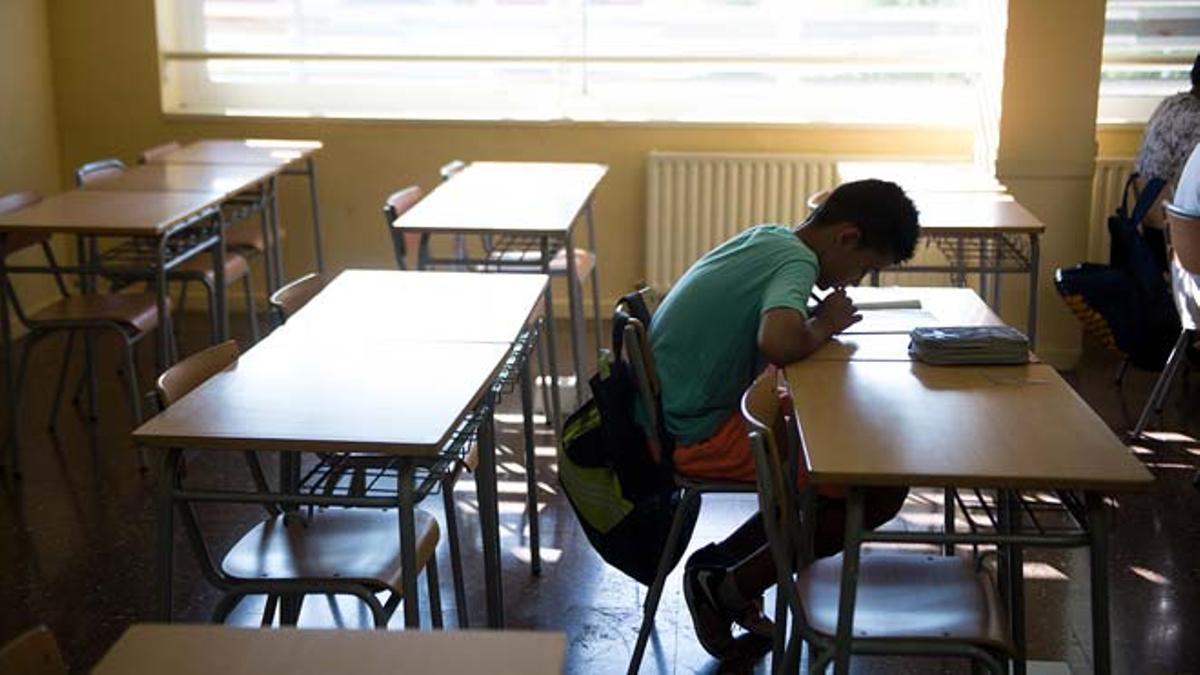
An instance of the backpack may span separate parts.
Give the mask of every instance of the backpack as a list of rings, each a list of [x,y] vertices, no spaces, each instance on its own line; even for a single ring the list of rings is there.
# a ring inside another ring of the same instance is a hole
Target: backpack
[[[1152,178],[1136,198],[1133,209],[1129,210],[1129,196],[1135,189],[1136,172],[1126,181],[1121,204],[1107,222],[1110,235],[1110,261],[1108,265],[1086,263],[1055,271],[1055,288],[1088,332],[1098,337],[1103,344],[1123,354],[1133,366],[1150,370],[1160,370],[1166,362],[1180,329],[1179,319],[1164,275],[1168,269],[1162,232],[1139,227],[1146,214],[1156,201],[1166,182]]]
[[[597,373],[588,381],[594,397],[567,418],[558,452],[559,482],[589,541],[606,562],[645,585],[652,584],[680,502],[680,490],[675,484],[670,457],[675,442],[663,431],[657,440],[658,457],[651,450],[652,445],[634,413],[638,392],[632,369],[622,357],[624,329],[631,317],[649,326],[650,313],[640,293],[635,292],[622,297],[614,314],[613,350],[602,355]],[[672,567],[683,556],[698,514],[698,504],[686,516],[676,550],[672,552]]]

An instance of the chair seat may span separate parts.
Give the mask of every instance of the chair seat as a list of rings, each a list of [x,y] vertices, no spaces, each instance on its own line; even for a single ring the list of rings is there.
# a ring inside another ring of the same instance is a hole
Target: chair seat
[[[215,276],[210,255],[203,253],[186,260],[168,273],[174,276],[203,276],[206,283],[213,284],[215,280]],[[228,285],[245,277],[249,272],[249,266],[245,257],[235,252],[227,251],[225,255],[225,283]]]
[[[226,232],[226,243],[228,248],[245,252],[251,251],[261,254],[266,250],[266,243],[260,223],[252,221],[244,221],[228,228]],[[278,235],[281,242],[285,237],[285,231],[281,228]]]
[[[68,296],[59,300],[39,310],[30,317],[28,322],[31,328],[67,327],[72,324],[107,322],[119,323],[143,334],[158,326],[157,296],[149,293],[97,293]]]
[[[401,586],[402,564],[400,550],[398,515],[395,509],[329,508],[314,511],[312,518],[303,523],[296,517],[287,525],[283,516],[275,516],[256,525],[239,540],[222,561],[222,570],[229,576],[239,580],[306,580],[334,578],[375,587],[387,586],[399,593]],[[417,560],[418,568],[423,567],[434,553],[439,539],[438,523],[430,514],[418,509],[415,513]]]
[[[530,271],[540,271],[542,266],[540,250],[532,249],[510,249],[499,251],[494,251],[488,255],[489,266],[497,266],[502,269],[526,268]],[[582,281],[589,275],[596,262],[595,254],[585,249],[575,248],[576,277]],[[550,275],[565,275],[568,269],[567,264],[567,252],[565,248],[560,248],[551,260],[549,267]]]
[[[853,628],[855,637],[964,641],[1012,653],[1003,611],[993,586],[985,574],[975,572],[971,563],[958,557],[906,552],[886,552],[867,549],[862,551]],[[840,554],[813,563],[798,575],[797,588],[803,601],[808,622],[817,632],[832,637],[836,632],[842,559]]]

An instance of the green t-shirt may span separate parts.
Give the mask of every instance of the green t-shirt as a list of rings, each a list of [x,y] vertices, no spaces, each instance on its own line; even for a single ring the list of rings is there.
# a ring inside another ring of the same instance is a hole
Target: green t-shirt
[[[695,443],[710,437],[725,419],[736,411],[742,394],[761,369],[762,363],[756,342],[762,313],[778,307],[794,308],[807,316],[807,303],[819,272],[818,256],[798,238],[790,227],[763,224],[746,230],[706,254],[690,268],[666,296],[651,322],[651,343],[661,383],[665,428],[681,444]]]

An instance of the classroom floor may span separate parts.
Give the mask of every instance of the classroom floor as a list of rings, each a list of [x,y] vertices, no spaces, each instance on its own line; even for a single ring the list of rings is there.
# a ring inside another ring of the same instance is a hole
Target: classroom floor
[[[47,623],[59,639],[73,672],[86,672],[130,623],[152,619],[154,604],[154,472],[140,475],[128,436],[130,419],[124,393],[114,372],[100,377],[99,422],[89,424],[68,404],[60,414],[57,435],[45,428],[63,342],[50,338],[34,353],[22,418],[24,479],[18,484],[5,474],[0,490],[0,643],[36,623]],[[1115,673],[1179,673],[1200,671],[1200,495],[1190,482],[1200,459],[1197,383],[1180,376],[1165,411],[1163,440],[1137,450],[1159,479],[1149,494],[1120,496],[1113,529],[1112,604]],[[539,578],[529,575],[518,399],[509,395],[499,412],[501,522],[507,620],[510,627],[567,631],[569,673],[623,673],[636,635],[645,589],[602,563],[586,542],[553,477],[554,447],[546,426],[539,426],[538,451],[544,569]],[[1026,559],[1029,653],[1045,672],[1091,671],[1087,559],[1078,552],[1031,552]],[[642,673],[768,672],[761,659],[722,664],[709,659],[694,639],[677,572],[670,577]],[[1129,428],[1153,382],[1154,374],[1131,371],[1120,391],[1111,384],[1117,361],[1093,348],[1068,379],[1116,431]],[[472,626],[483,618],[481,559],[472,480],[468,476],[457,485]],[[182,621],[205,621],[217,600],[181,539],[177,543],[176,615]],[[722,537],[754,509],[753,497],[716,497],[706,501],[691,547]],[[259,517],[253,507],[207,508],[201,516],[215,549],[221,551]],[[367,625],[362,608],[352,601],[337,602],[321,597],[305,602],[301,626]],[[855,660],[855,673],[968,673],[968,667],[955,661],[863,658]],[[240,485],[249,483],[240,457],[223,454],[189,463],[190,480]],[[939,523],[940,493],[915,490],[903,512],[887,527],[921,529]],[[454,609],[445,539],[441,546],[443,601],[449,627],[460,625]],[[185,322],[185,349],[199,348],[205,336],[203,315],[189,315]],[[232,615],[233,622],[257,625],[256,603],[247,602]],[[101,343],[102,364],[116,364],[116,344]],[[440,498],[421,505],[440,517]],[[141,355],[148,373],[152,357],[148,344]],[[569,342],[564,328],[558,343],[566,356]],[[236,316],[231,323],[236,334],[246,326]],[[403,624],[398,612],[392,626]]]

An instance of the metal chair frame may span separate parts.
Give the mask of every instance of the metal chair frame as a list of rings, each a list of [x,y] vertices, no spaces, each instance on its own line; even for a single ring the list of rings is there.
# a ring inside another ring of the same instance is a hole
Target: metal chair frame
[[[189,283],[193,281],[199,282],[205,290],[210,321],[210,343],[215,345],[218,341],[216,290],[207,274],[203,271],[174,269],[167,273],[168,281],[180,281],[181,285],[176,311],[182,315],[186,305],[186,293]],[[97,173],[126,170],[126,165],[118,159],[108,158],[84,164],[75,171],[76,185],[82,187],[87,184],[89,177]],[[252,344],[259,339],[259,329],[256,305],[254,299],[252,273],[247,264],[246,272],[242,277],[244,296]],[[114,288],[136,281],[154,282],[155,271],[148,269],[142,270],[112,270],[103,272],[104,276],[114,283]],[[239,249],[226,254],[226,260],[232,255],[244,256]],[[226,277],[225,281],[226,287],[231,286],[238,279]],[[175,335],[174,340],[178,343],[179,337]]]
[[[823,673],[835,656],[836,637],[817,632],[805,619],[804,601],[796,586],[795,573],[813,561],[814,488],[810,485],[798,489],[795,480],[799,459],[800,440],[797,432],[784,418],[776,396],[777,374],[759,376],[743,396],[742,412],[750,431],[751,446],[755,457],[759,505],[777,575],[777,588],[784,605],[776,607],[776,632],[772,674],[798,672],[802,645],[807,644],[810,650],[810,673]],[[984,668],[995,675],[1007,673],[1007,656],[968,642],[941,641],[928,639],[849,637],[850,653],[882,655],[937,655],[969,658],[974,666]],[[765,397],[760,387],[770,387],[774,403],[773,410],[763,411],[753,399]],[[857,557],[844,563],[857,575]],[[849,508],[856,508],[861,519],[862,501],[856,499]],[[781,458],[780,446],[787,448],[787,460]],[[839,613],[847,609],[844,598],[840,600]]]
[[[1129,432],[1128,437],[1132,440],[1141,439],[1152,415],[1161,415],[1166,398],[1174,378],[1185,359],[1188,346],[1196,337],[1196,331],[1183,326],[1174,344],[1167,361],[1159,375],[1133,429]],[[1173,239],[1178,237],[1177,231],[1184,227],[1200,229],[1200,216],[1188,213],[1172,204],[1166,204],[1168,227]],[[1179,259],[1181,266],[1187,271],[1194,274],[1200,273],[1200,260],[1191,260],[1190,256],[1195,253],[1189,249]],[[1185,262],[1184,257],[1190,258]]]
[[[272,625],[277,607],[282,625],[294,625],[299,616],[304,596],[316,594],[353,596],[363,601],[370,610],[376,629],[385,629],[388,621],[403,599],[397,589],[379,580],[352,580],[333,577],[301,577],[281,579],[238,578],[227,575],[215,561],[203,534],[195,508],[197,502],[239,501],[235,495],[208,491],[185,492],[181,481],[186,472],[185,453],[181,450],[170,450],[166,456],[163,493],[169,495],[176,504],[185,533],[205,579],[224,594],[212,612],[213,623],[223,623],[241,599],[249,595],[267,595],[267,600],[262,619],[262,626]],[[243,452],[258,491],[258,495],[245,495],[240,501],[262,505],[270,517],[286,519],[300,514],[286,513],[287,508],[304,503],[337,506],[337,498],[323,500],[302,495],[272,495],[255,452]],[[425,565],[433,628],[443,627],[435,547]],[[158,392],[160,404],[165,410],[171,402],[162,384],[170,371],[160,376]],[[236,342],[225,357],[228,361],[217,365],[209,376],[237,361]],[[387,602],[381,604],[375,593],[391,591]],[[170,602],[167,598],[164,603],[167,614],[163,619],[170,620]],[[229,341],[206,350],[228,349]],[[164,573],[169,574],[170,554],[164,553],[168,568]],[[171,518],[171,510],[165,510],[164,517]],[[193,388],[209,378],[191,384]]]
[[[5,289],[13,311],[19,321],[28,331],[17,371],[15,398],[11,403],[11,424],[15,424],[20,415],[21,393],[27,373],[28,364],[33,348],[44,339],[55,332],[67,331],[68,335],[63,362],[57,381],[48,427],[53,430],[62,398],[69,359],[76,331],[89,336],[96,331],[111,331],[121,338],[123,349],[123,368],[131,412],[135,427],[142,423],[141,394],[138,381],[134,348],[148,333],[114,320],[82,319],[76,320],[64,319],[51,322],[41,322],[27,315],[13,285],[9,283]],[[47,236],[39,241],[29,241],[23,248],[39,245],[61,298],[72,297]],[[13,442],[11,461],[15,475],[20,475],[19,445]],[[17,251],[9,251],[6,237],[0,236],[0,257],[6,258]],[[139,468],[146,469],[144,453],[139,449]],[[163,326],[159,316],[158,327]]]
[[[667,578],[674,566],[673,554],[682,537],[691,537],[691,530],[684,532],[686,525],[700,508],[703,494],[720,493],[754,493],[755,487],[750,483],[699,481],[676,475],[675,481],[682,494],[653,581],[647,591],[639,632],[627,670],[628,675],[635,675],[639,670],[650,635],[654,628],[655,616]],[[623,344],[626,356],[632,367],[639,395],[650,426],[647,437],[657,455],[661,457],[661,448],[656,448],[661,424],[657,414],[661,391],[652,353],[646,341],[646,329],[638,319],[626,316]],[[647,306],[653,311],[655,304],[647,301]],[[617,312],[626,312],[625,308],[618,305]],[[652,291],[643,289],[643,297]]]

